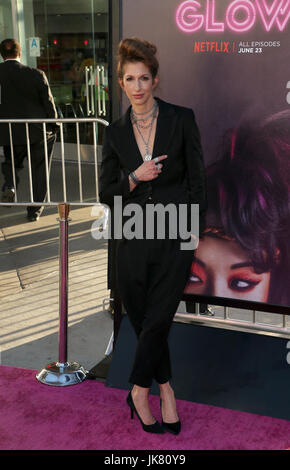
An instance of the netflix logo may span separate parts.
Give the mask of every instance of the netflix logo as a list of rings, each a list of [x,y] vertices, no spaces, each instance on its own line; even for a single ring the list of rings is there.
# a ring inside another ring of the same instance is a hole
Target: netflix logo
[[[195,41],[193,47],[194,53],[222,53],[227,54],[236,52],[235,51],[235,42],[225,41]]]

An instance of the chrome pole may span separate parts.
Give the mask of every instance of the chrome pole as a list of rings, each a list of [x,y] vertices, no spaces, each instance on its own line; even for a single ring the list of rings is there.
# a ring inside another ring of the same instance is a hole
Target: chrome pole
[[[77,145],[78,166],[79,185],[80,198],[80,202],[83,202],[82,182],[82,175],[81,164],[80,145],[80,137],[79,128],[79,124],[77,121],[76,125],[76,129]]]
[[[106,114],[106,102],[105,85],[105,68],[106,67],[102,66],[102,94],[103,112],[103,116],[107,115]]]
[[[101,104],[101,86],[100,69],[102,67],[98,66],[97,67],[97,93],[98,111],[98,115],[102,115]]]
[[[92,65],[91,67],[90,65],[90,84],[91,90],[90,88],[91,94],[91,113],[94,117],[95,113],[95,89],[96,83],[95,76],[95,72]]]
[[[94,151],[94,156],[95,174],[95,180],[96,196],[96,200],[97,202],[99,197],[98,178],[98,168],[97,149],[97,135],[96,137],[97,131],[96,124],[97,123],[93,122],[93,133]]]
[[[65,164],[65,160],[64,143],[63,124],[62,122],[60,125],[60,129],[61,147],[61,152],[62,170],[63,189],[63,194],[64,202],[67,202],[66,183]]]
[[[89,71],[89,67],[87,65],[85,68],[85,78],[86,96],[86,102],[87,112],[87,116],[90,116],[91,113],[90,108],[89,99],[90,101],[89,90],[89,79],[88,75]]]
[[[77,362],[67,362],[67,338],[68,316],[68,227],[70,206],[66,203],[62,203],[58,205],[59,217],[59,277],[59,361],[49,364],[35,376],[41,383],[48,385],[63,386],[73,385],[81,382],[85,379],[88,372]]]
[[[12,172],[14,189],[15,191],[15,202],[17,202],[17,192],[16,175],[15,170],[14,153],[13,140],[12,133],[12,129],[11,122],[9,122],[9,136],[10,140],[11,158]]]
[[[49,174],[49,168],[50,164],[48,162],[48,152],[46,136],[46,124],[47,123],[43,122],[43,138],[44,146],[45,164],[46,176],[47,194],[47,202],[50,202],[50,193]]]
[[[27,121],[25,125],[26,127],[26,138],[27,152],[28,166],[29,180],[30,194],[31,202],[34,202],[33,189],[33,182],[32,178],[33,178],[32,174],[31,155],[30,145],[29,130],[28,122]]]

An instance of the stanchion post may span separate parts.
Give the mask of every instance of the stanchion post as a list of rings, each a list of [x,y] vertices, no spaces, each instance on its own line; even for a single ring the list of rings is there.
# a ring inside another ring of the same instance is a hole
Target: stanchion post
[[[35,376],[40,382],[47,385],[62,386],[66,386],[76,384],[81,382],[86,378],[87,372],[78,362],[67,362],[67,338],[68,316],[68,234],[69,212],[70,208],[68,203],[62,203],[58,205],[59,217],[59,361],[47,365]]]
[[[59,257],[60,261],[59,266],[59,363],[67,363],[67,336],[68,314],[68,236],[69,208],[69,204],[63,203],[65,204],[59,204],[58,208],[59,212]]]

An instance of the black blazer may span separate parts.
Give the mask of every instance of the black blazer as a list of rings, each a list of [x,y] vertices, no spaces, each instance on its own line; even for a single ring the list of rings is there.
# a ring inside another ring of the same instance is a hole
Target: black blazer
[[[206,197],[205,176],[199,130],[196,124],[192,109],[170,104],[156,97],[159,107],[159,114],[157,120],[156,133],[153,152],[153,158],[162,155],[168,155],[168,158],[162,161],[163,166],[161,174],[154,180],[147,182],[141,182],[131,193],[128,178],[129,173],[137,169],[143,162],[134,134],[130,118],[131,105],[123,116],[105,129],[103,148],[103,155],[100,178],[100,202],[106,204],[112,208],[114,196],[118,195],[123,197],[123,205],[134,202],[143,206],[147,203],[161,203],[165,205],[169,203],[176,203],[199,204],[200,214],[200,235],[202,234],[205,224],[205,213],[207,205]],[[115,275],[114,270],[114,248],[109,240],[109,288],[113,288]]]
[[[0,119],[51,118],[56,118],[57,114],[54,102],[45,73],[40,70],[29,67],[22,64],[16,60],[7,60],[0,64]],[[13,126],[13,138],[15,145],[26,144],[26,139],[25,126],[18,124]],[[42,128],[42,124],[34,124],[29,126],[29,136],[31,142],[37,142],[43,140]],[[10,145],[8,126],[3,124],[0,127],[0,145]],[[48,131],[55,130],[57,126],[47,126]]]

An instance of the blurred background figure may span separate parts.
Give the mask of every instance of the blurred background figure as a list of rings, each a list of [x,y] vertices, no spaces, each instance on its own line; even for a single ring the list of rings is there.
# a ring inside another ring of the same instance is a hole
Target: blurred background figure
[[[4,39],[0,45],[0,53],[4,60],[0,65],[0,80],[1,94],[0,119],[29,119],[58,118],[54,102],[46,76],[44,72],[24,65],[20,61],[21,53],[20,44],[14,39]],[[2,188],[2,202],[11,202],[15,201],[15,187],[19,182],[19,171],[23,166],[23,162],[28,153],[25,124],[16,124],[12,126],[13,154],[15,169],[15,183],[13,179],[10,138],[8,124],[1,124],[0,131],[0,143],[3,147],[5,160],[2,164],[2,171],[4,178],[4,184]],[[47,192],[46,183],[44,143],[42,123],[29,125],[29,131],[30,151],[34,201],[39,202],[44,201]],[[46,139],[48,152],[48,158],[50,161],[56,136],[57,125],[47,125]],[[37,221],[44,207],[38,207],[27,207],[27,217],[29,221]]]

